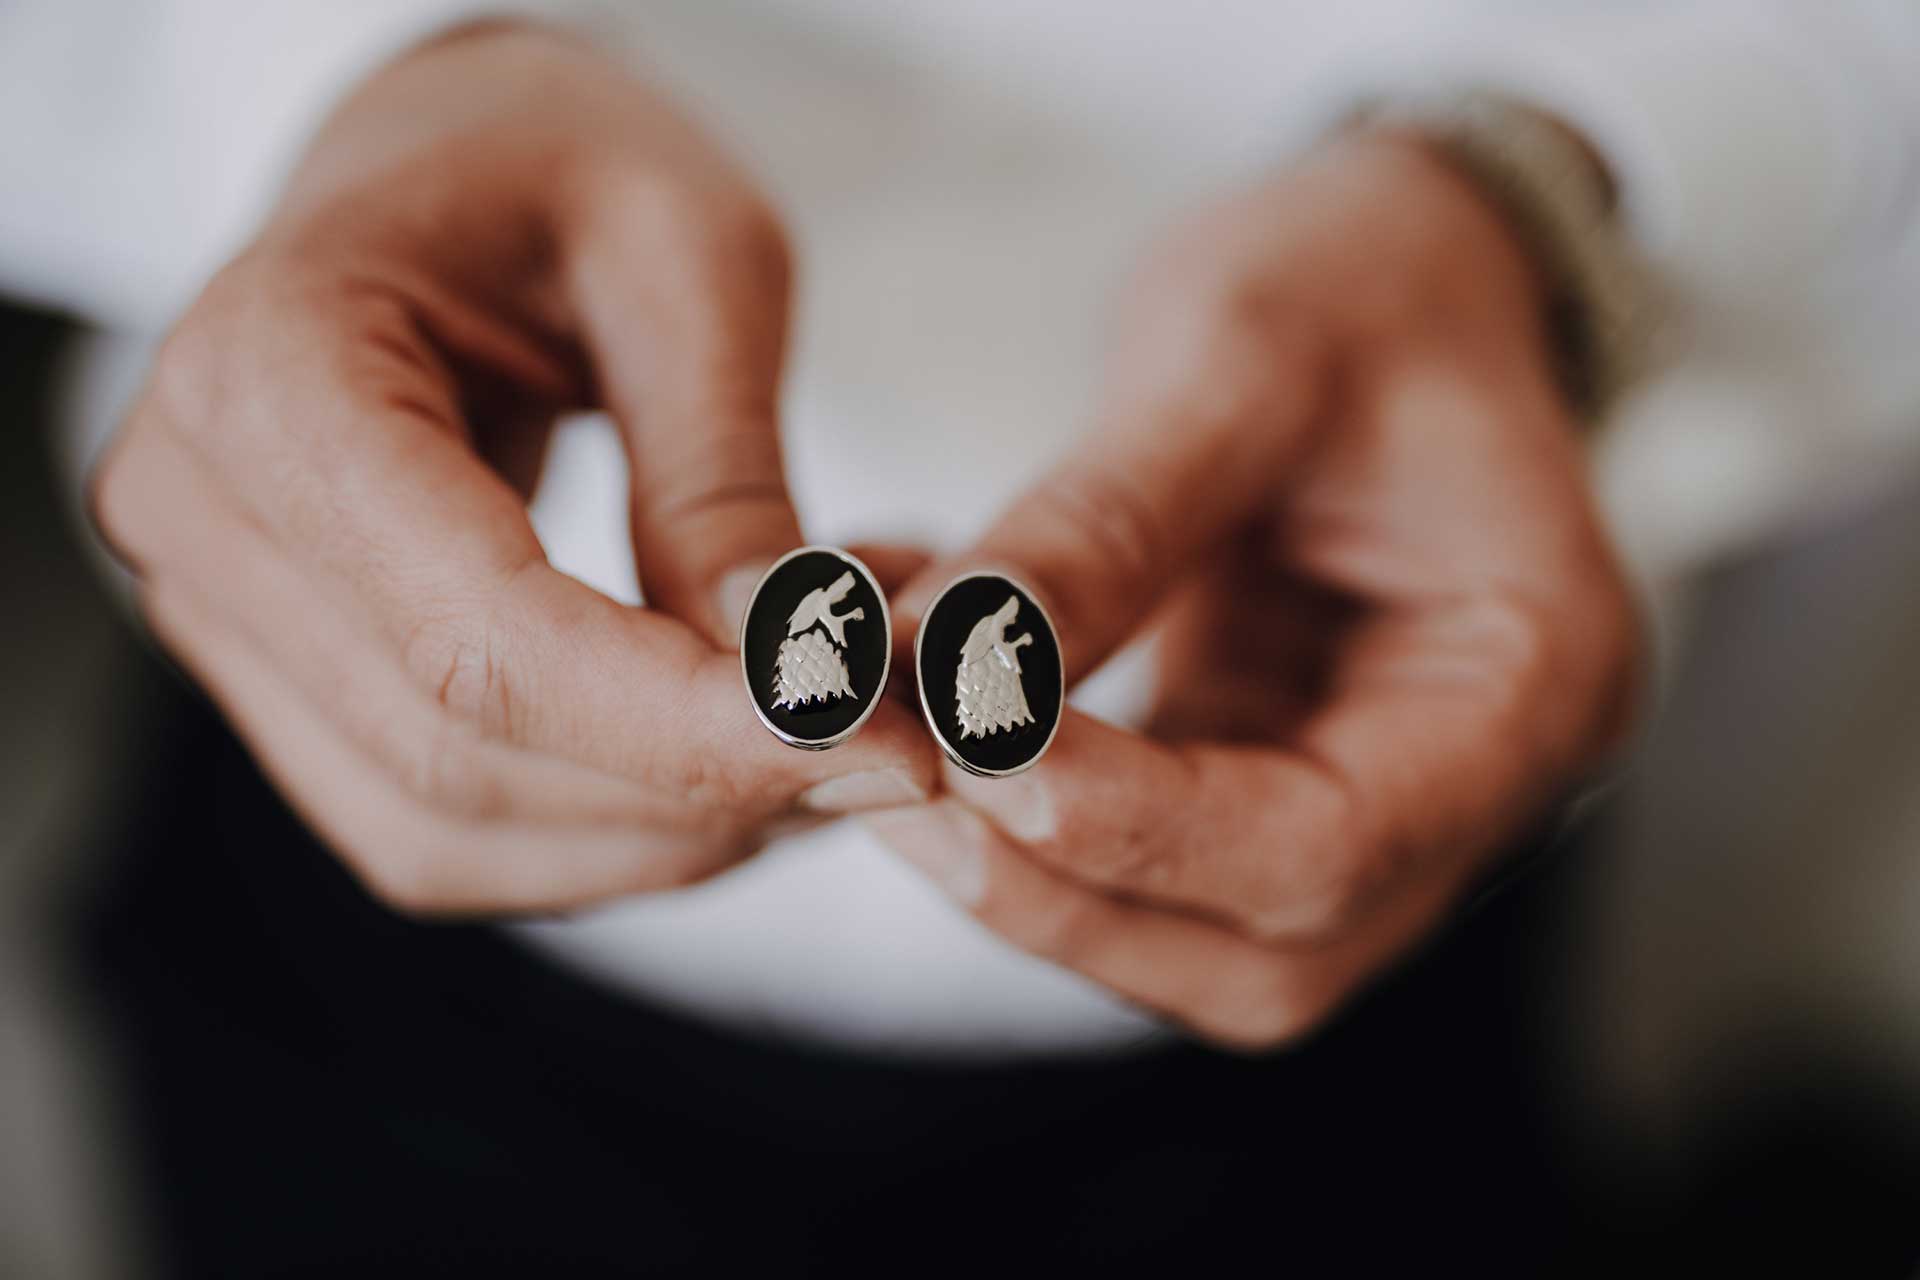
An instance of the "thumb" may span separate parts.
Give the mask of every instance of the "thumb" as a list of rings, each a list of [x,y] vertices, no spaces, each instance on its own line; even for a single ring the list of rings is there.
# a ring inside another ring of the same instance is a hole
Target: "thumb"
[[[1295,454],[1322,408],[1324,363],[1303,344],[1287,349],[1265,336],[1209,330],[1204,342],[1183,334],[1143,333],[1159,352],[1147,360],[1117,360],[1092,431],[1042,478],[1017,498],[967,552],[924,569],[901,593],[895,607],[898,627],[910,636],[933,597],[957,574],[979,568],[1009,574],[1038,594],[1055,622],[1069,684],[1087,674],[1129,638],[1182,568],[1275,498],[1285,463]]]
[[[733,648],[751,589],[774,559],[803,541],[785,482],[778,423],[778,394],[786,331],[790,268],[785,241],[775,220],[752,195],[726,189],[664,196],[653,187],[609,202],[574,264],[575,293],[604,398],[622,433],[630,463],[632,532],[639,579],[648,604],[683,619],[720,648]]]

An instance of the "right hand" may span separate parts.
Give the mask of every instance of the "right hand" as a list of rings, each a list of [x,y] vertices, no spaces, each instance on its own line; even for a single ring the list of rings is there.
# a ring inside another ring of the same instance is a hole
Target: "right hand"
[[[883,702],[858,738],[831,753],[794,752],[765,733],[750,710],[732,650],[744,597],[765,564],[802,541],[783,478],[775,415],[790,271],[780,229],[760,197],[699,133],[616,67],[561,36],[499,25],[458,32],[400,59],[359,88],[327,122],[257,242],[217,276],[165,343],[148,386],[94,480],[95,517],[139,578],[141,605],[163,643],[202,681],[283,791],[379,897],[406,910],[548,910],[705,877],[756,850],[769,825],[797,813],[905,804],[930,791],[933,749],[902,706]],[[633,543],[649,607],[625,608],[548,566],[524,509],[555,416],[581,406],[604,406],[618,423],[631,465]]]
[[[1045,595],[1071,682],[1135,635],[1153,634],[1158,673],[1144,732],[1125,731],[1068,708],[1047,757],[1017,778],[982,780],[949,768],[947,798],[872,818],[880,835],[997,933],[1225,1044],[1266,1049],[1304,1034],[1427,936],[1481,871],[1614,752],[1629,722],[1643,645],[1635,609],[1588,486],[1578,425],[1553,376],[1539,272],[1498,206],[1420,137],[1351,133],[1204,209],[1162,244],[1124,307],[1091,438],[1027,491],[969,552],[927,569],[893,604],[904,629],[954,572],[990,565]]]

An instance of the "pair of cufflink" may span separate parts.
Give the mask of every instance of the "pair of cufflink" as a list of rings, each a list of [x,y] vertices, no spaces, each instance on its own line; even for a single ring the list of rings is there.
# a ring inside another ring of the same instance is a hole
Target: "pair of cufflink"
[[[791,551],[772,566],[757,584],[742,622],[739,645],[743,677],[755,712],[764,726],[789,746],[811,750],[827,749],[846,741],[867,721],[883,693],[891,666],[892,633],[887,601],[870,571],[859,559],[836,547],[810,546]],[[1045,753],[1059,724],[1064,702],[1064,675],[1058,639],[1046,611],[1025,587],[1004,575],[982,572],[963,575],[947,585],[925,611],[915,637],[914,656],[921,712],[948,759],[977,776],[1002,777],[1030,768]]]

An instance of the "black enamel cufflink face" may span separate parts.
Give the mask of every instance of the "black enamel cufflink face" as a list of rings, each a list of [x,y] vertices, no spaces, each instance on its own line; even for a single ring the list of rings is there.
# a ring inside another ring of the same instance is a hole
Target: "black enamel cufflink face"
[[[1059,725],[1064,701],[1063,663],[1055,631],[1045,611],[1021,585],[1001,575],[978,573],[959,577],[942,591],[923,616],[915,641],[915,657],[922,712],[947,756],[967,771],[987,778],[1011,775],[1032,766],[1048,748]]]
[[[810,751],[832,747],[852,736],[872,713],[885,687],[891,656],[890,619],[886,602],[868,568],[856,558],[835,548],[812,546],[793,550],[774,564],[758,583],[743,620],[739,647],[744,679],[757,716],[768,729],[787,744]]]

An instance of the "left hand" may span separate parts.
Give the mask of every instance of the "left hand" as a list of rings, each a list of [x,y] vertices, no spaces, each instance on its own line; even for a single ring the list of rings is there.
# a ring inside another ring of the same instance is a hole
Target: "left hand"
[[[905,709],[881,706],[857,739],[830,753],[794,752],[765,732],[748,709],[734,646],[746,594],[773,558],[804,540],[784,480],[777,406],[792,272],[782,225],[751,179],[653,88],[565,31],[487,21],[452,30],[400,55],[349,93],[320,129],[255,241],[213,279],[165,342],[147,387],[93,481],[99,527],[137,575],[141,608],[167,651],[206,688],[278,787],[372,894],[403,912],[445,914],[549,912],[687,884],[735,865],[793,822],[927,795],[935,778],[933,748]],[[555,420],[585,405],[609,410],[627,454],[633,548],[646,606],[621,605],[550,566],[525,508]]]
[[[1126,313],[1093,438],[1010,509],[969,555],[921,574],[896,607],[905,635],[940,584],[966,565],[999,565],[1040,592],[1056,621],[1072,681],[1152,621],[1161,645],[1157,698],[1146,734],[1129,733],[1068,709],[1049,755],[1018,778],[980,781],[949,766],[944,798],[868,818],[880,835],[1003,936],[1227,1044],[1266,1047],[1298,1035],[1429,931],[1476,869],[1600,760],[1623,730],[1641,644],[1633,606],[1594,512],[1575,424],[1552,379],[1536,274],[1504,222],[1467,181],[1412,139],[1352,136],[1193,220],[1152,261]]]

